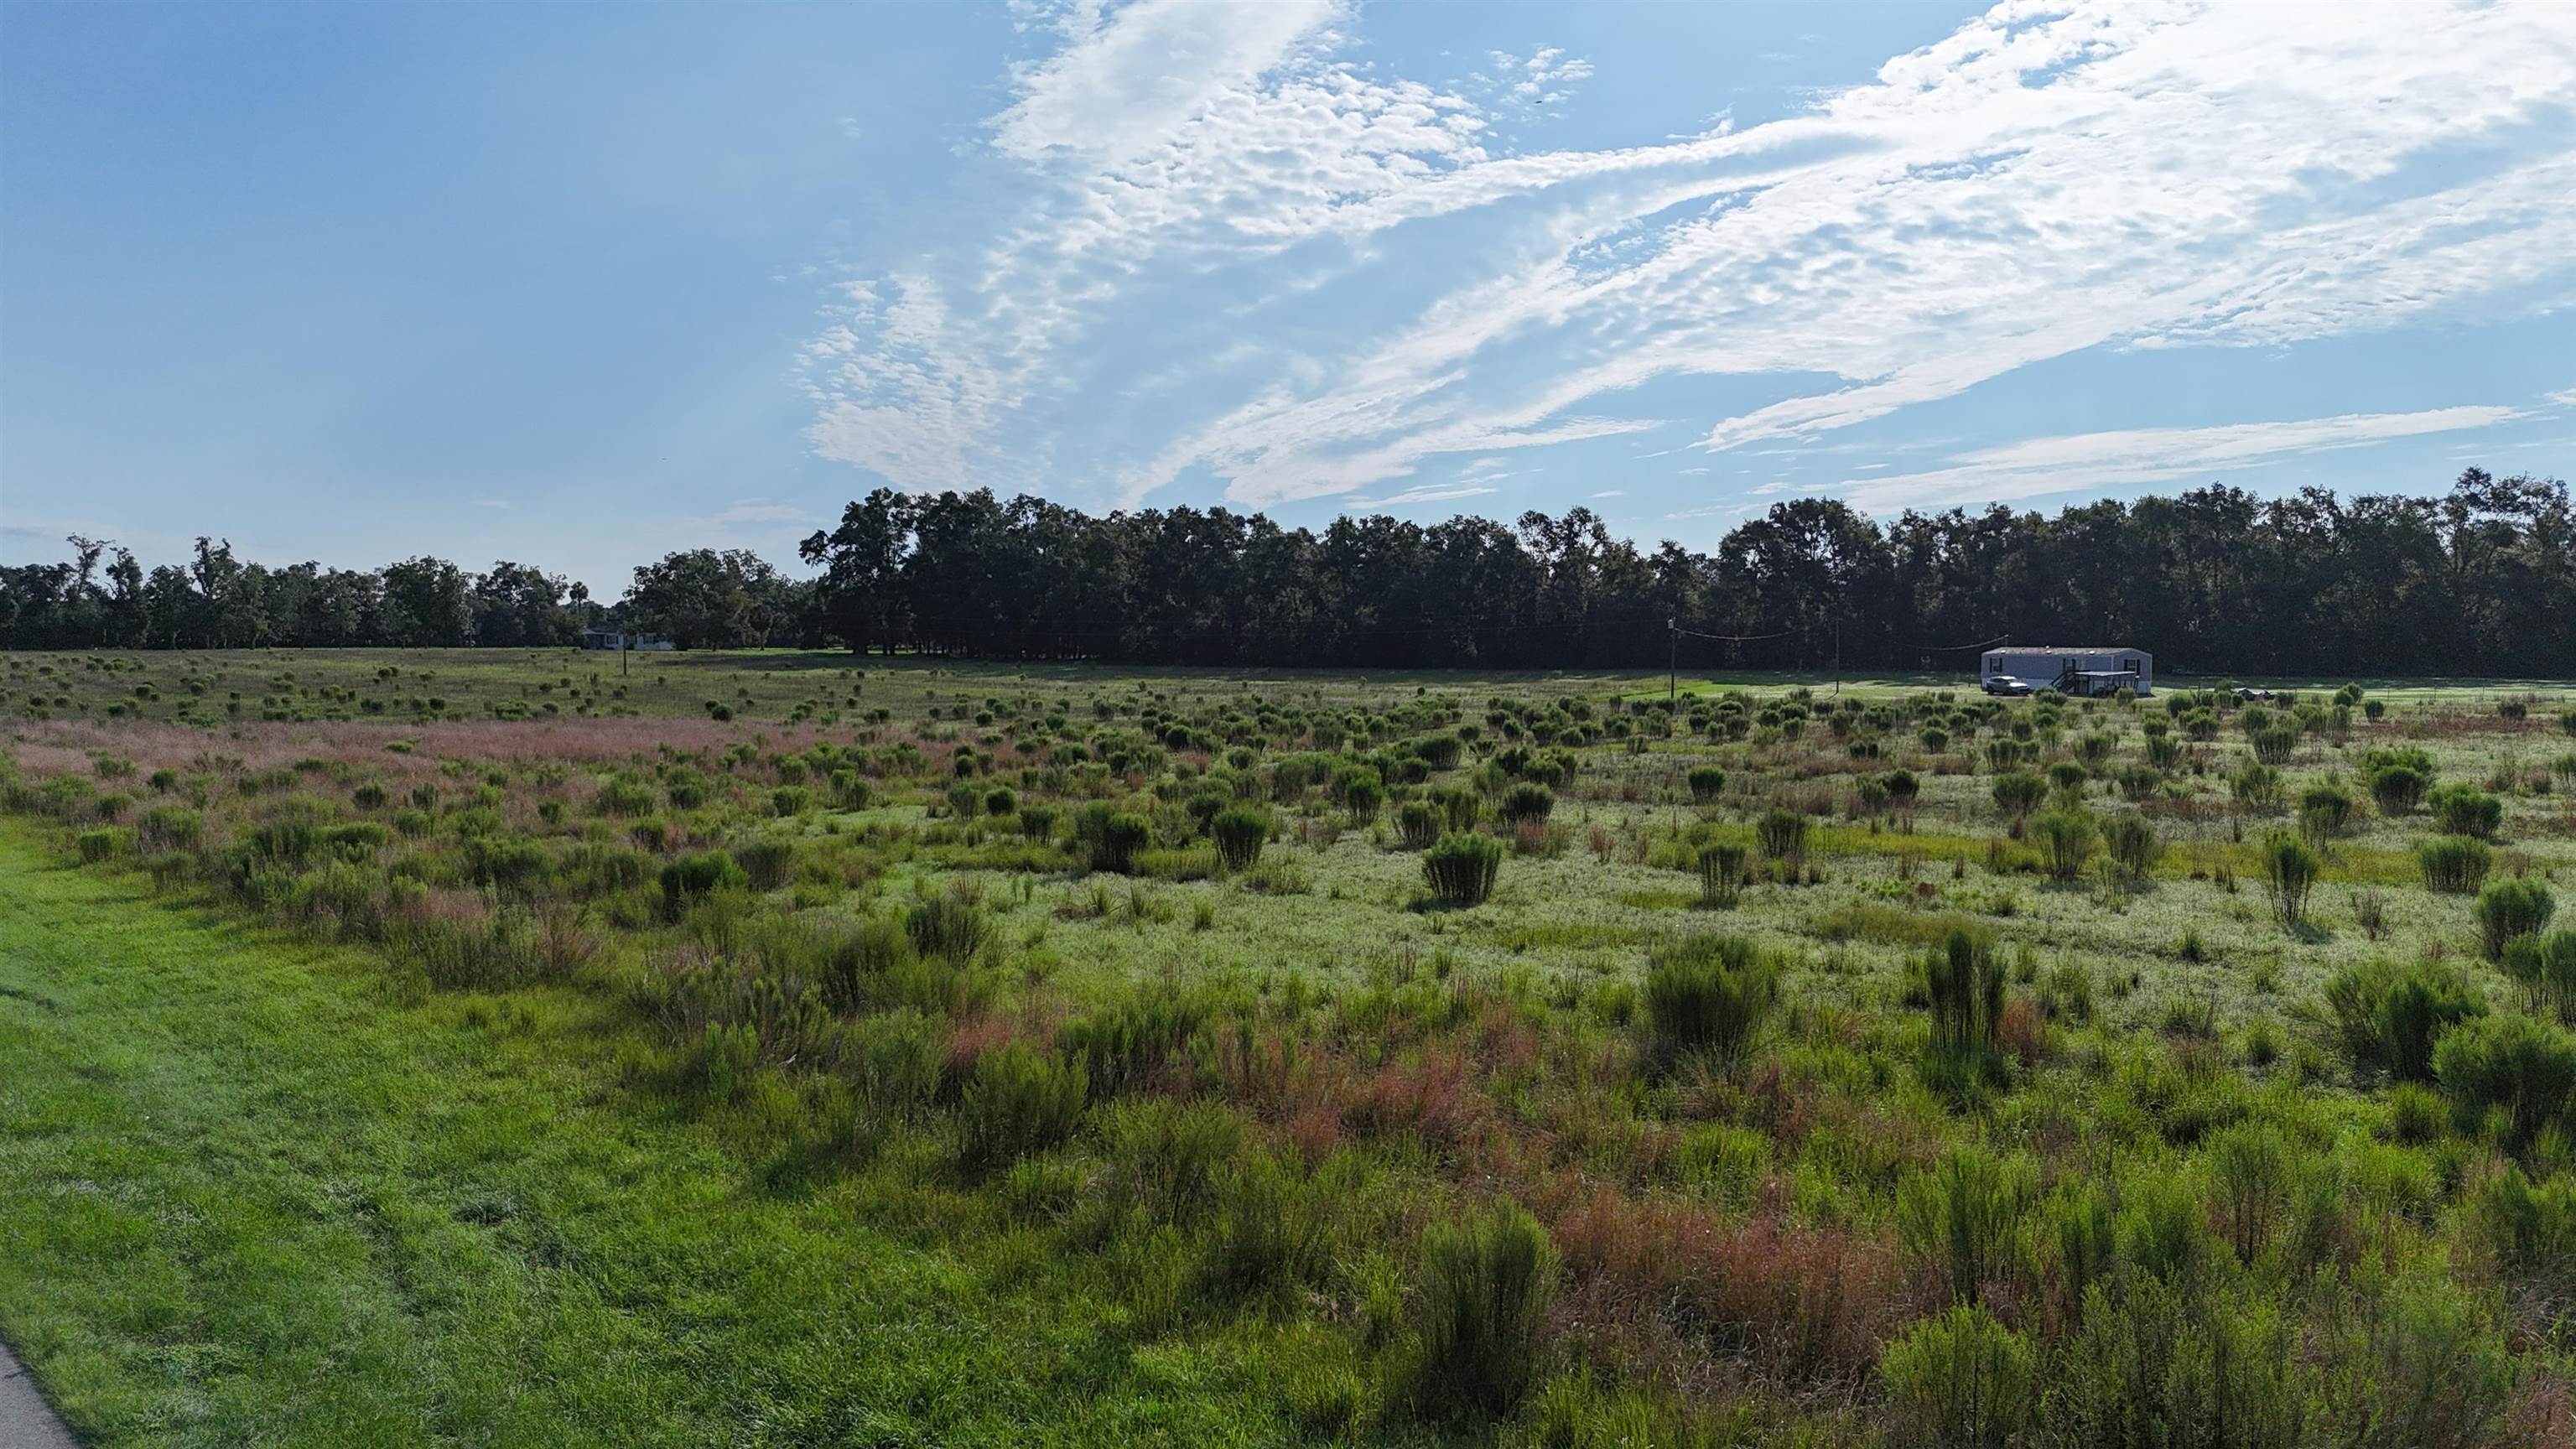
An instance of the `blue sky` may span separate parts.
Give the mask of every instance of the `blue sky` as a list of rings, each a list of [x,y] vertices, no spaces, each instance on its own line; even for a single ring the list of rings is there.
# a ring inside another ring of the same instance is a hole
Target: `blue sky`
[[[2039,5],[1210,3],[1182,0],[991,5],[49,5],[0,6],[0,558],[58,557],[67,531],[114,537],[159,560],[205,531],[262,560],[377,564],[414,553],[541,562],[615,593],[633,563],[679,546],[749,546],[791,564],[794,541],[870,487],[994,486],[1090,508],[1225,501],[1310,525],[1359,509],[1422,519],[1591,505],[1625,534],[1704,546],[1780,497],[1841,495],[1878,514],[2004,499],[2039,506],[2199,485],[2437,491],[2465,465],[2566,475],[2576,427],[2576,7],[2563,0],[2381,0],[2342,6],[2131,0]]]

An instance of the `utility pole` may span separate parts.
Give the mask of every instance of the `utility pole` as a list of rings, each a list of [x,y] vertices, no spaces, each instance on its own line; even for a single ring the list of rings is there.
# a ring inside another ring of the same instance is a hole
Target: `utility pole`
[[[1838,699],[1842,693],[1840,638],[1840,620],[1838,612],[1834,620],[1834,656],[1833,669],[1836,675],[1835,695]]]
[[[1677,619],[1668,616],[1667,624],[1668,636],[1668,704],[1677,704]]]

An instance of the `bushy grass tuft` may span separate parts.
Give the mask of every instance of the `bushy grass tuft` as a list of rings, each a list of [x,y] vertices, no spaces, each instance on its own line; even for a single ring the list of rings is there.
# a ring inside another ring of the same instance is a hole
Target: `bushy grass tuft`
[[[1470,1413],[1496,1419],[1514,1410],[1531,1384],[1549,1306],[1555,1298],[1560,1261],[1545,1229],[1524,1209],[1507,1199],[1497,1199],[1484,1212],[1459,1221],[1435,1223],[1424,1231],[1421,1249],[1420,1359],[1413,1382],[1417,1401],[1434,1414]]]
[[[1500,842],[1483,834],[1456,832],[1446,835],[1422,853],[1424,877],[1435,899],[1445,905],[1467,907],[1479,905],[1488,899],[1497,879],[1504,852]]]
[[[1780,975],[1779,963],[1742,937],[1702,934],[1656,948],[1650,953],[1645,992],[1657,1056],[1668,1063],[1690,1053],[1704,1053],[1723,1065],[1738,1062],[1775,1005]]]

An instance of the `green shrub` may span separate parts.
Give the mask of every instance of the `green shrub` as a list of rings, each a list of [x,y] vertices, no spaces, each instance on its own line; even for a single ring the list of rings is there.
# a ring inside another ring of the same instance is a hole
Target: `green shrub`
[[[2398,1081],[2430,1081],[2434,1051],[2439,1039],[2459,1022],[2486,1013],[2486,1001],[2459,971],[2441,963],[2426,961],[2399,966],[2383,962],[2348,965],[2327,983],[2324,996],[2345,1048],[2358,1068],[2383,1070]]]
[[[518,835],[472,835],[463,839],[462,848],[467,873],[475,882],[507,895],[532,896],[553,874],[555,860],[541,841]]]
[[[2248,762],[2237,769],[2228,779],[2232,797],[2248,811],[2270,812],[2280,805],[2282,786],[2280,771],[2261,762]]]
[[[2449,785],[2433,791],[2427,801],[2441,829],[2448,834],[2492,839],[2500,826],[2502,817],[2502,800],[2466,785]]]
[[[2048,785],[2041,777],[2025,772],[2017,771],[1996,776],[1991,788],[1992,797],[2000,812],[2017,822],[2027,818],[2046,798]]]
[[[2034,1360],[2027,1343],[1979,1306],[1960,1305],[1937,1317],[1919,1321],[1885,1348],[1879,1371],[1898,1425],[1896,1442],[1936,1449],[2000,1449],[2016,1440],[2033,1398]]]
[[[1808,817],[1796,811],[1775,806],[1764,812],[1755,824],[1755,837],[1766,860],[1793,871],[1802,864],[1809,827]]]
[[[1223,867],[1229,872],[1241,872],[1257,863],[1268,840],[1272,824],[1268,811],[1248,806],[1235,806],[1219,812],[1210,822],[1210,833]]]
[[[2330,782],[2318,782],[2302,792],[2299,809],[2300,830],[2303,836],[2312,846],[2322,846],[2327,840],[2340,835],[2350,826],[2355,804],[2349,792]]]
[[[1687,776],[1688,787],[1694,803],[1705,804],[1715,801],[1723,793],[1727,779],[1727,771],[1712,765],[1700,765],[1689,769]]]
[[[2384,814],[2395,815],[2411,811],[2421,804],[2429,787],[2428,777],[2409,765],[2392,763],[2372,771],[2367,777],[2368,788],[2374,800]]]
[[[1919,987],[1932,1017],[1931,1049],[1934,1083],[1953,1090],[1969,1090],[2003,1080],[1999,1033],[2005,986],[2004,968],[1985,941],[1962,930],[1954,930],[1922,959]]]
[[[2144,816],[2132,813],[2113,815],[2102,823],[2102,835],[2108,854],[2130,877],[2142,879],[2147,876],[2161,854],[2162,846],[2152,825]]]
[[[1524,781],[1513,785],[1505,792],[1497,806],[1497,817],[1511,825],[1545,821],[1552,812],[1555,802],[1553,792],[1543,785]]]
[[[1656,1055],[1669,1062],[1686,1053],[1706,1053],[1723,1063],[1736,1063],[1775,1005],[1780,970],[1777,962],[1739,936],[1695,935],[1651,951],[1644,996],[1654,1033]]]
[[[2058,809],[2041,814],[2030,823],[2030,834],[2039,846],[2051,877],[2062,882],[2076,880],[2097,847],[2099,836],[2091,815],[2077,809]]]
[[[1361,764],[1349,764],[1339,768],[1333,776],[1332,795],[1345,807],[1354,823],[1364,824],[1373,819],[1383,804],[1385,791],[1382,775],[1376,768]]]
[[[2416,856],[2426,888],[2437,893],[2470,894],[2478,890],[2488,875],[2492,861],[2492,851],[2484,841],[2465,835],[2450,835],[2423,842],[2417,847]]]
[[[2209,1167],[2213,1214],[2240,1262],[2251,1265],[2270,1240],[2274,1226],[2286,1207],[2289,1182],[2289,1154],[2280,1132],[2267,1124],[2244,1123],[2220,1133],[2207,1147],[2204,1155]]]
[[[1018,807],[1017,793],[1006,787],[997,787],[985,792],[982,802],[984,813],[993,817],[1006,817],[1014,814]]]
[[[752,888],[761,891],[775,890],[785,885],[791,877],[796,856],[796,846],[793,840],[773,836],[755,839],[744,843],[733,852]]]
[[[2482,951],[2486,959],[2497,962],[2504,957],[2506,946],[2516,938],[2544,930],[2554,911],[2554,896],[2539,879],[2532,877],[2512,877],[2489,883],[2475,901],[2471,914],[2480,929]]]
[[[2534,932],[2513,937],[2506,943],[2501,960],[2506,974],[2522,985],[2532,1006],[2552,1012],[2564,1024],[2576,1024],[2576,930],[2563,930],[2545,938]]]
[[[965,892],[953,890],[919,901],[906,910],[903,917],[905,933],[917,957],[941,959],[959,966],[971,960],[989,935],[990,924],[979,902]]]
[[[115,828],[103,828],[81,832],[76,839],[76,847],[79,858],[85,864],[103,863],[115,857],[124,843],[128,832]]]
[[[1076,815],[1076,839],[1085,851],[1088,868],[1096,872],[1131,873],[1137,854],[1152,840],[1152,823],[1139,813],[1118,810],[1104,802],[1093,802]]]
[[[2256,760],[2267,766],[2279,766],[2288,764],[2294,753],[2299,738],[2296,726],[2283,725],[2256,730],[2249,737]]]
[[[1334,1205],[1324,1186],[1305,1176],[1292,1155],[1257,1149],[1240,1155],[1217,1188],[1217,1221],[1212,1248],[1213,1270],[1218,1283],[1238,1293],[1299,1286],[1320,1279],[1327,1269]]]
[[[665,864],[658,876],[666,918],[676,920],[685,913],[689,905],[720,890],[748,888],[748,877],[732,856],[719,852],[701,852],[683,856]]]
[[[144,811],[135,828],[139,848],[147,853],[194,849],[204,838],[204,822],[201,813],[181,806],[163,805]]]
[[[1034,801],[1021,803],[1016,816],[1020,831],[1026,839],[1042,843],[1052,842],[1060,812],[1054,806]]]
[[[2019,1156],[2000,1158],[1972,1144],[1950,1148],[1935,1164],[1900,1181],[1897,1197],[1897,1224],[1908,1249],[1944,1283],[1954,1304],[1980,1303],[1989,1284],[2002,1277],[2024,1214],[2036,1194],[2036,1172],[2029,1160]]]
[[[1059,1032],[1061,1048],[1087,1063],[1094,1092],[1104,1096],[1147,1086],[1162,1075],[1209,1017],[1203,1001],[1165,989],[1135,993],[1066,1020]]]
[[[1065,1142],[1078,1126],[1088,1101],[1088,1076],[1081,1064],[1041,1054],[1018,1042],[987,1053],[978,1061],[961,1099],[958,1113],[961,1161],[970,1169],[984,1172]]]
[[[2285,928],[2295,929],[2305,918],[2305,906],[2323,867],[2313,850],[2295,835],[2276,832],[2258,847],[2258,858],[2275,912]]]
[[[1397,811],[1397,831],[1399,842],[1405,849],[1424,850],[1444,833],[1446,823],[1444,813],[1437,805],[1427,800],[1416,799],[1404,802]]]
[[[388,801],[388,792],[381,783],[371,781],[360,785],[352,793],[352,802],[359,809],[369,811],[381,809]]]
[[[2576,1092],[2576,1039],[2563,1029],[2523,1015],[2507,1013],[2467,1020],[2441,1037],[2433,1052],[2433,1071],[2464,1131],[2475,1132],[2492,1118],[2505,1145],[2518,1152],[2529,1148],[2544,1128],[2561,1124],[2568,1113],[2571,1092]]]
[[[1422,853],[1423,874],[1434,897],[1445,905],[1471,907],[1483,903],[1492,893],[1504,852],[1501,843],[1488,836],[1465,832],[1451,832]]]
[[[1507,1199],[1498,1199],[1483,1213],[1463,1221],[1433,1224],[1423,1234],[1419,1327],[1422,1356],[1415,1381],[1418,1400],[1435,1412],[1469,1411],[1493,1418],[1508,1414],[1525,1394],[1536,1363],[1544,1321],[1555,1292],[1560,1262],[1544,1228],[1528,1212]]]
[[[1738,901],[1746,875],[1747,849],[1741,843],[1721,841],[1700,847],[1696,860],[1702,884],[1702,902],[1712,906],[1731,909]]]
[[[655,807],[657,796],[650,786],[639,781],[623,778],[612,778],[602,782],[595,797],[597,807],[602,814],[612,816],[639,816],[649,812]]]

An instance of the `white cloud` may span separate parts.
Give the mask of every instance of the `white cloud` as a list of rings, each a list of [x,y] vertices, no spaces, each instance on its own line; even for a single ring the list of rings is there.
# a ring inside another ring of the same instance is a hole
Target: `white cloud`
[[[932,260],[886,267],[846,291],[806,356],[816,450],[912,486],[1069,481],[1132,503],[1196,470],[1224,479],[1231,500],[1258,505],[1373,488],[1442,455],[1498,452],[1654,428],[1622,407],[1646,383],[1717,375],[1759,380],[1770,401],[1690,419],[1706,449],[1817,435],[1961,393],[2015,369],[2090,349],[2265,345],[2576,303],[2576,7],[2561,0],[2388,0],[2336,10],[2205,0],[2012,0],[1787,119],[1639,147],[1513,155],[1492,138],[1495,118],[1582,79],[1584,61],[1545,49],[1439,86],[1345,59],[1361,16],[1324,0],[1241,7],[1138,0],[1055,11],[1056,50],[1021,70],[988,136],[1026,181],[1020,214]],[[1141,332],[1171,342],[1154,366],[1178,381],[1150,427],[1096,421],[1086,402],[1136,385],[1089,376],[1090,343]],[[1225,285],[1243,296],[1365,296],[1364,318],[1285,343],[1254,308],[1214,336],[1190,331],[1196,292]],[[1191,383],[1193,360],[1224,351],[1225,383]],[[1474,209],[1473,229],[1421,225]]]
[[[1426,487],[1407,490],[1378,500],[1353,498],[1346,501],[1345,508],[1352,510],[1392,508],[1450,501],[1496,493],[1496,488],[1477,486]]]
[[[1872,513],[2176,481],[2221,471],[2266,465],[2317,452],[2365,446],[2394,439],[2485,428],[2527,416],[2508,406],[2471,405],[2405,413],[2353,414],[2312,419],[2211,426],[2133,429],[2039,438],[1962,453],[1946,467],[1907,474],[1851,478],[1820,487]],[[1772,492],[1782,487],[1776,483],[1753,492]]]
[[[1335,0],[1267,0],[1255,5],[1223,5],[1194,0],[1135,0],[1111,17],[1083,16],[1071,45],[1020,76],[1020,99],[993,121],[994,145],[1005,154],[1032,161],[1067,152],[1121,161],[1162,145],[1175,129],[1202,116],[1216,101],[1251,84],[1286,60],[1293,49],[1339,13]]]
[[[2543,401],[2560,406],[2576,406],[2576,387],[2544,394]]]

